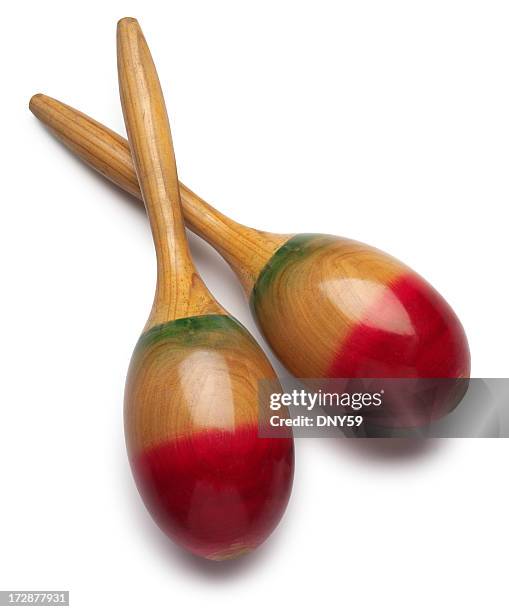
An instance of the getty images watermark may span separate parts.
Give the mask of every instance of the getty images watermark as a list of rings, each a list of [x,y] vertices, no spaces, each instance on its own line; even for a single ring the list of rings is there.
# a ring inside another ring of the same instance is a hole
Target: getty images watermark
[[[259,387],[259,433],[260,437],[388,437],[509,437],[509,379],[406,379],[321,379],[261,381]]]
[[[321,390],[314,392],[310,392],[303,389],[294,389],[290,392],[270,392],[269,402],[270,410],[278,412],[269,417],[270,427],[291,427],[295,426],[304,427],[346,427],[361,426],[365,418],[360,414],[347,414],[346,411],[358,412],[363,408],[376,408],[382,406],[385,389],[373,393],[367,392],[325,392]],[[281,413],[281,409],[291,407],[305,409],[308,414],[298,414],[292,417],[285,412]],[[317,413],[319,408],[324,411],[336,408],[336,414]]]

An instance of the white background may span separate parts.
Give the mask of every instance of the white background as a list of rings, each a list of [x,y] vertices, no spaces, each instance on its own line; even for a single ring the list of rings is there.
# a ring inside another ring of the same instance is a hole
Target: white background
[[[444,440],[392,456],[363,441],[297,440],[296,482],[290,506],[276,534],[256,553],[232,564],[211,564],[189,558],[161,535],[145,511],[131,479],[123,442],[122,403],[124,379],[132,349],[150,309],[155,278],[155,262],[149,229],[141,207],[74,159],[28,112],[29,97],[38,90],[61,99],[124,133],[117,87],[115,43],[116,20],[127,15],[138,17],[151,47],[166,94],[181,179],[194,190],[238,221],[277,232],[323,231],[352,237],[385,249],[420,272],[446,296],[463,322],[470,340],[474,376],[509,376],[507,240],[509,200],[509,6],[507,2],[458,0],[313,2],[129,1],[12,2],[4,6],[1,37],[2,77],[1,353],[0,464],[0,589],[69,589],[74,610],[272,610],[306,607],[357,610],[507,610],[508,445],[506,440]],[[198,267],[219,300],[259,338],[232,272],[212,250],[193,236],[191,246]]]

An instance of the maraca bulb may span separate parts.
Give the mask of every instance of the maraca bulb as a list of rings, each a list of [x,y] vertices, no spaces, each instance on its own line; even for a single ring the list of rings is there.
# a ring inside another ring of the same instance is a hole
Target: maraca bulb
[[[251,307],[263,333],[279,358],[295,376],[303,378],[468,378],[470,370],[470,357],[467,339],[461,324],[450,306],[428,283],[403,264],[385,253],[358,242],[333,236],[316,234],[299,234],[289,240],[275,252],[259,275],[251,295]]]
[[[234,557],[255,548],[265,540],[277,525],[287,505],[293,480],[294,450],[292,438],[264,439],[258,437],[258,381],[275,378],[274,371],[255,341],[237,321],[227,315],[207,315],[180,319],[154,327],[142,335],[133,354],[126,385],[125,420],[126,436],[130,461],[138,488],[146,506],[161,529],[178,543],[197,555],[216,560]]]

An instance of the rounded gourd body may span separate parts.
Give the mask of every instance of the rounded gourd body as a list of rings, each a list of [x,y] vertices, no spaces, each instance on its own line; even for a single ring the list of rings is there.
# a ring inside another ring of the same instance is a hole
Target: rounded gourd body
[[[270,259],[256,281],[251,296],[251,308],[261,330],[279,358],[294,375],[301,378],[459,378],[470,376],[470,357],[468,344],[462,325],[449,305],[431,285],[402,263],[381,251],[353,240],[320,234],[299,234],[284,243]]]
[[[292,438],[264,439],[258,437],[258,385],[260,380],[275,380],[275,373],[256,342],[238,322],[226,315],[208,315],[181,319],[151,328],[141,336],[133,355],[126,384],[125,425],[129,457],[138,487],[146,506],[161,529],[177,542],[195,554],[212,559],[220,559],[237,556],[256,547],[267,538],[279,521],[288,502],[293,478],[294,452]]]

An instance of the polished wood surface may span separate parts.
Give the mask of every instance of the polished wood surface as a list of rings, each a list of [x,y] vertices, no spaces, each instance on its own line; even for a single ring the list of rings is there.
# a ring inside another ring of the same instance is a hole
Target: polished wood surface
[[[30,110],[70,149],[86,163],[124,190],[141,200],[141,193],[127,140],[83,113],[61,102],[43,94],[35,94],[30,101]],[[290,236],[270,233],[257,230],[235,222],[219,212],[180,182],[180,194],[183,212],[186,224],[192,231],[206,240],[220,252],[236,273],[247,295],[250,295],[253,286],[260,272],[270,257]]]
[[[293,441],[291,436],[283,439],[262,439],[258,437],[258,384],[263,380],[276,381],[274,370],[251,335],[218,305],[197,274],[189,254],[180,206],[179,188],[171,135],[163,97],[150,52],[137,21],[129,18],[120,20],[117,31],[118,69],[122,106],[137,175],[149,217],[157,256],[158,271],[156,295],[151,315],[133,354],[126,383],[125,400],[125,431],[130,460],[137,484],[147,507],[162,530],[193,553],[215,560],[234,557],[253,549],[266,539],[282,516],[290,495],[293,473]]]
[[[196,554],[214,560],[232,558],[254,549],[263,542],[278,523],[288,502],[293,476],[294,451],[291,436],[279,439],[260,438],[258,433],[259,383],[268,379],[276,391],[281,391],[269,362],[247,330],[231,317],[220,315],[208,315],[177,320],[153,328],[141,336],[133,355],[127,379],[125,397],[125,429],[131,465],[138,487],[149,510],[162,530],[179,543]]]
[[[450,306],[429,284],[398,260],[370,246],[344,238],[317,234],[300,234],[291,239],[273,256],[255,284],[251,299],[251,308],[271,346],[292,373],[301,378],[457,378],[470,376],[470,359],[468,345],[462,326]]]
[[[382,294],[388,284],[400,274],[404,268],[402,264],[376,250],[351,240],[324,236],[315,236],[307,242],[301,234],[288,243],[272,260],[255,286],[251,300],[251,307],[277,355],[283,355],[288,368],[296,375],[303,378],[324,378],[330,373],[331,363],[339,348],[354,327],[363,321],[374,303]],[[399,313],[391,312],[390,317]]]
[[[211,428],[231,432],[239,428],[256,426],[258,417],[258,385],[261,380],[274,380],[274,372],[258,345],[246,329],[231,317],[216,315],[209,315],[178,320],[153,328],[142,336],[136,348],[130,368],[126,393],[126,424],[128,437],[135,452],[173,439],[202,432]]]
[[[157,256],[157,285],[153,307],[146,328],[182,317],[226,312],[216,302],[197,273],[191,260],[183,223],[176,166],[169,123],[158,77],[148,48],[141,32],[135,21],[127,19],[119,23],[117,36],[119,87],[125,121],[137,176],[150,222]]]

